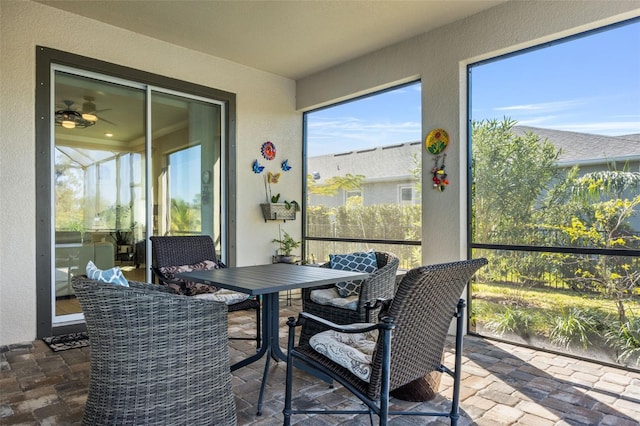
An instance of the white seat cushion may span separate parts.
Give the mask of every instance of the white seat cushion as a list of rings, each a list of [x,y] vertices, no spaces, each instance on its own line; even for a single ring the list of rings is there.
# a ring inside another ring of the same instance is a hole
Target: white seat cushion
[[[378,330],[362,333],[342,333],[330,330],[316,334],[310,338],[309,343],[314,350],[330,359],[336,363],[347,369],[363,381],[368,382],[370,378],[372,357],[378,337]],[[374,324],[360,323],[343,326],[346,328],[361,328]]]
[[[241,302],[249,298],[250,295],[225,289],[221,289],[213,293],[198,294],[192,297],[196,298],[215,301],[225,303],[226,305],[230,305]]]
[[[346,297],[341,297],[335,287],[331,288],[314,290],[311,290],[310,297],[313,302],[323,305],[329,305],[345,309],[356,311],[359,297],[358,295],[354,295]]]

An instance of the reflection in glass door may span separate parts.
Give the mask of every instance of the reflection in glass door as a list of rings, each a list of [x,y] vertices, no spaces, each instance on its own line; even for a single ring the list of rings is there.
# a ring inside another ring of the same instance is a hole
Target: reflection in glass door
[[[136,264],[140,267],[141,257],[136,248],[138,242],[144,240],[146,232],[145,169],[145,137],[144,118],[145,92],[143,88],[130,87],[64,71],[60,66],[54,73],[54,97],[55,107],[53,172],[54,209],[55,213],[53,242],[54,246],[52,297],[54,317],[53,322],[64,322],[82,318],[80,307],[75,298],[71,284],[72,276],[85,274],[87,262],[92,261],[99,269],[107,269],[119,264],[128,279],[144,279],[144,267],[136,270]]]
[[[53,69],[55,113],[52,181],[54,220],[51,239],[53,247],[51,295],[52,299],[53,324],[82,320],[82,315],[71,286],[72,276],[85,273],[89,260],[102,270],[119,266],[128,280],[151,281],[148,264],[149,235],[185,235],[205,234],[213,237],[219,249],[223,246],[221,219],[222,202],[221,189],[222,152],[224,103],[169,91],[56,65]],[[151,234],[147,230],[148,220],[153,220]]]
[[[221,200],[219,196],[221,189],[221,143],[224,131],[222,124],[223,105],[208,100],[190,97],[183,94],[163,93],[151,91],[151,100],[152,150],[153,154],[152,181],[154,206],[153,227],[153,235],[210,235],[216,242],[217,248],[221,249],[221,224],[220,220]],[[170,128],[163,127],[161,123],[167,115],[174,118],[174,125]]]

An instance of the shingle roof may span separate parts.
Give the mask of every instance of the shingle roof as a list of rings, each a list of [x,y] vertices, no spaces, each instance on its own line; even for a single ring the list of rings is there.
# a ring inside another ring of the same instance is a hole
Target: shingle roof
[[[413,155],[419,154],[423,144],[418,141],[363,150],[312,157],[308,157],[308,173],[319,173],[320,178],[317,183],[322,183],[327,177],[339,175],[343,176],[349,173],[353,175],[360,174],[365,175],[368,181],[378,181],[393,178],[393,180],[411,177],[410,169],[414,168]],[[562,151],[559,157],[559,165],[590,164],[614,160],[627,160],[640,161],[640,134],[633,134],[621,136],[608,136],[516,125],[513,129],[516,134],[521,135],[527,132],[532,132],[544,139],[548,139],[554,146]],[[430,169],[433,164],[426,164],[424,169]]]
[[[413,154],[420,154],[421,142],[411,142],[400,144],[342,153],[325,155],[308,158],[308,174],[319,173],[318,183],[323,183],[326,178],[333,176],[343,176],[349,173],[353,175],[360,174],[366,176],[366,181],[379,181],[392,177],[396,180],[404,177],[408,178],[412,177],[410,170],[416,167],[413,158]]]
[[[593,163],[615,160],[640,159],[640,134],[621,136],[608,136],[574,132],[524,126],[514,126],[513,131],[520,136],[526,132],[535,133],[544,139],[548,139],[556,148],[562,150],[558,160],[560,165]]]

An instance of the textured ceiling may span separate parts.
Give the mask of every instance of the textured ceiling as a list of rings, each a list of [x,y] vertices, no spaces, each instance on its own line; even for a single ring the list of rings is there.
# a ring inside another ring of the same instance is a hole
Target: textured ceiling
[[[479,0],[467,1],[457,0],[323,1],[296,1],[126,0],[35,0],[41,3],[171,43],[292,79],[298,79],[346,61],[472,15],[501,3],[507,0]]]

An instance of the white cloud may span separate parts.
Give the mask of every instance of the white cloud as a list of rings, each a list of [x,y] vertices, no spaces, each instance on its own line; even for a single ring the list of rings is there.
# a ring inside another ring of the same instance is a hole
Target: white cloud
[[[493,108],[497,111],[509,111],[532,112],[547,112],[568,110],[585,104],[585,100],[576,99],[576,100],[559,101],[530,104],[513,105]]]

